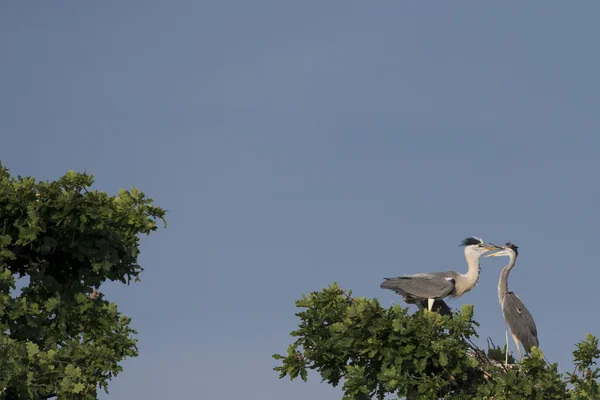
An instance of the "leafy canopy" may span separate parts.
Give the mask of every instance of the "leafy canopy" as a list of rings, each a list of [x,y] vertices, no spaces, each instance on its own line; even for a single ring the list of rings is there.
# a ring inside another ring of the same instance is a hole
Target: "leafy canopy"
[[[137,357],[135,330],[130,327],[131,319],[121,314],[116,304],[108,301],[97,290],[106,280],[127,283],[138,278],[143,269],[138,263],[140,234],[149,234],[157,229],[157,220],[163,220],[167,211],[153,205],[153,201],[137,189],[121,190],[117,196],[110,196],[104,192],[90,189],[94,176],[71,171],[56,181],[42,182],[30,177],[12,177],[0,162],[0,332],[0,398],[10,399],[45,398],[56,396],[60,398],[95,399],[98,386],[108,392],[108,381],[122,370],[119,363],[127,357]],[[28,277],[28,283],[19,293],[15,291],[17,278]]]
[[[600,368],[592,369],[600,355],[597,339],[590,335],[578,345],[574,353],[577,371],[564,377],[558,371],[558,364],[547,364],[542,352],[534,347],[530,356],[525,358],[522,364],[504,365],[505,353],[501,347],[490,346],[487,353],[477,348],[470,339],[477,336],[475,328],[479,325],[473,318],[473,305],[466,305],[451,317],[425,311],[408,314],[408,308],[395,305],[387,309],[383,308],[376,299],[354,298],[335,283],[319,292],[313,292],[297,301],[299,326],[291,335],[297,339],[288,347],[286,354],[272,356],[281,363],[273,369],[283,377],[307,379],[309,370],[315,370],[325,382],[337,387],[343,380],[343,400],[381,398],[389,394],[408,399],[543,399],[599,399],[598,379]]]

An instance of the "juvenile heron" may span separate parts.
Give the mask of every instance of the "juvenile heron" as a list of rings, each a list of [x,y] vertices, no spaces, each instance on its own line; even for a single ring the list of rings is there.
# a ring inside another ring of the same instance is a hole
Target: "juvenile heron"
[[[519,297],[513,292],[508,290],[508,276],[510,272],[515,265],[518,254],[518,247],[509,242],[502,247],[496,246],[500,251],[484,256],[488,257],[509,256],[509,264],[502,269],[498,285],[498,295],[504,319],[510,330],[520,356],[521,362],[523,358],[520,347],[521,343],[528,355],[531,351],[531,347],[539,345],[536,326],[532,316]],[[507,339],[507,354],[508,352],[508,337]]]
[[[475,237],[471,237],[464,240],[460,245],[465,247],[464,252],[468,267],[468,271],[465,275],[454,271],[415,274],[402,277],[388,278],[381,284],[381,288],[393,290],[404,298],[405,302],[416,305],[423,309],[427,303],[427,308],[430,312],[436,303],[443,314],[449,313],[449,308],[442,299],[447,297],[458,298],[475,287],[479,278],[480,268],[479,259],[486,252],[497,249],[494,245],[484,243],[482,239]]]

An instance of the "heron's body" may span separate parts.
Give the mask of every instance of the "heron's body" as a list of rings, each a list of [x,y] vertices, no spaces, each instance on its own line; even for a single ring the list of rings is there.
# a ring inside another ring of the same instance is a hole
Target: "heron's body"
[[[472,289],[476,284],[478,280],[478,273],[473,276],[469,279],[468,274],[462,274],[452,271],[444,272],[422,273],[393,278],[386,278],[380,287],[392,290],[401,295],[407,300],[432,299],[438,300],[448,297],[459,297],[466,292]]]
[[[517,295],[511,292],[506,294],[501,305],[503,314],[518,349],[520,342],[528,354],[531,353],[531,348],[539,345],[539,340],[537,336],[537,329],[535,323],[531,314]]]
[[[509,264],[502,269],[498,285],[498,295],[504,319],[510,331],[520,356],[522,357],[520,346],[522,344],[527,354],[531,353],[531,348],[539,345],[539,340],[537,336],[537,328],[531,314],[518,296],[513,292],[508,290],[508,277],[512,269],[515,265],[518,254],[518,247],[508,242],[504,247],[504,251],[491,254],[486,257],[497,256],[510,256]]]
[[[426,273],[422,273],[393,278],[385,278],[380,288],[392,290],[402,296],[407,303],[416,305],[423,309],[426,303],[430,312],[437,302],[439,309],[448,313],[450,309],[442,299],[449,297],[458,298],[475,287],[479,279],[480,268],[479,261],[481,255],[494,248],[483,243],[481,239],[473,237],[465,239],[462,244],[465,248],[465,256],[468,266],[468,272],[464,274],[453,271]]]

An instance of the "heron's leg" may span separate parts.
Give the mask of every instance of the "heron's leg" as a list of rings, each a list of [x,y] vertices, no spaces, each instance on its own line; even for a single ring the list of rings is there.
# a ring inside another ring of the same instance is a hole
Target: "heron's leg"
[[[428,310],[431,311],[432,311],[433,306],[435,301],[435,299],[429,298],[428,301]]]
[[[508,330],[505,330],[506,338],[505,356],[505,364],[507,367],[508,363]]]
[[[520,360],[521,364],[523,360],[523,356],[520,347],[520,343],[516,336],[511,332],[511,334],[515,343],[519,354]]]

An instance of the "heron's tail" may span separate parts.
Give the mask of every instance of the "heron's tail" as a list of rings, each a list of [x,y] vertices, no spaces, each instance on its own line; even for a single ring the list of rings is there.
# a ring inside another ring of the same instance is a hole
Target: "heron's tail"
[[[401,295],[405,295],[406,294],[402,288],[402,282],[406,279],[402,277],[397,277],[395,278],[384,278],[384,282],[380,285],[381,288],[386,289],[392,290]]]

